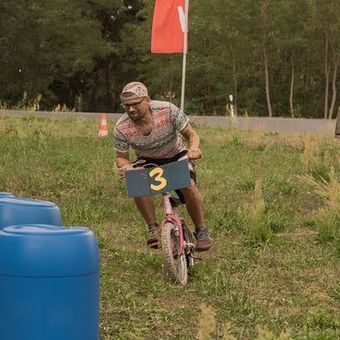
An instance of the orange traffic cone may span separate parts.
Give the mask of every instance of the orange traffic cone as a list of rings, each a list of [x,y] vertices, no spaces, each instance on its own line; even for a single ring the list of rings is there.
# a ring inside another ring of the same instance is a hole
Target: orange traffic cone
[[[107,116],[106,114],[102,114],[100,119],[99,134],[98,132],[99,137],[104,137],[108,135],[108,131]]]

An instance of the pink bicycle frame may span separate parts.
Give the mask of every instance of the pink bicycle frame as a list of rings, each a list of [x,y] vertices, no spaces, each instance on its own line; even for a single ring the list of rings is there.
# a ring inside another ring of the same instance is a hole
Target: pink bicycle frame
[[[163,202],[165,214],[165,218],[162,220],[161,224],[161,228],[167,223],[172,223],[178,226],[180,249],[183,250],[185,249],[185,243],[183,235],[183,229],[179,226],[181,226],[181,221],[180,219],[174,210],[170,202],[170,194],[167,192],[163,193],[162,194]]]

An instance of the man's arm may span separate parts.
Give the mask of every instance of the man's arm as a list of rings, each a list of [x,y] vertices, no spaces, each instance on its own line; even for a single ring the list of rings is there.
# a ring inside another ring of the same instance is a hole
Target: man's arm
[[[188,157],[193,160],[201,158],[201,151],[199,147],[200,140],[198,135],[194,129],[193,129],[189,123],[188,123],[186,127],[181,131],[180,132],[185,138],[188,142]]]
[[[128,153],[124,153],[116,151],[116,165],[118,169],[120,177],[123,178],[124,178],[125,174],[126,171],[132,168],[132,166]]]

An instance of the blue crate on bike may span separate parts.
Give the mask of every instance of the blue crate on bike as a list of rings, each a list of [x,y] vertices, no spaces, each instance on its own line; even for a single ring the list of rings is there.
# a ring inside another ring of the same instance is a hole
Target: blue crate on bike
[[[190,173],[187,159],[174,162],[163,165],[150,168],[140,168],[129,171],[126,174],[127,192],[129,197],[151,196],[178,189],[190,186]]]

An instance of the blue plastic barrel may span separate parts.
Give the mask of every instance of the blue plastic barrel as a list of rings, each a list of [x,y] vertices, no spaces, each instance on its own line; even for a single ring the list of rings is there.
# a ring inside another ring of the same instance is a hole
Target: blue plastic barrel
[[[15,197],[15,195],[11,194],[13,193],[5,192],[0,192],[0,198],[11,197]]]
[[[64,227],[47,225],[20,225],[6,227],[0,231],[0,340],[99,340],[99,255],[97,243],[93,233],[89,229],[81,227],[68,228]]]
[[[56,204],[52,202],[33,199],[5,196],[7,197],[0,197],[0,229],[10,225],[29,224],[39,224],[62,225],[62,220],[60,210]]]

